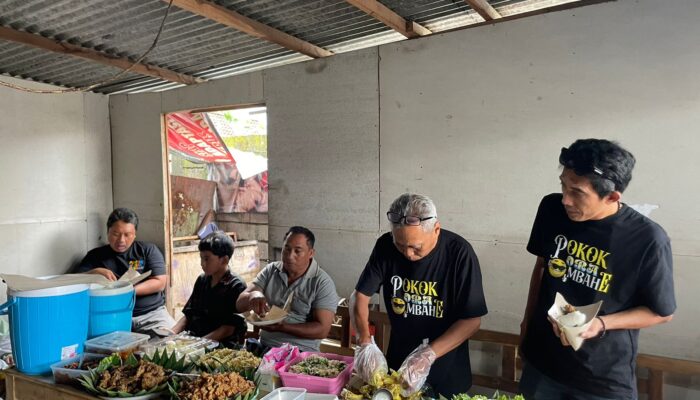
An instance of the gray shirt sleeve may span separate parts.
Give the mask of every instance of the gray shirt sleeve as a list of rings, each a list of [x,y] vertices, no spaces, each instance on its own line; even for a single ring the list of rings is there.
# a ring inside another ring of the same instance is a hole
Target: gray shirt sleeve
[[[252,283],[256,286],[264,290],[270,280],[275,268],[274,263],[270,263],[258,273],[258,275],[253,279]]]
[[[328,310],[334,313],[336,312],[339,300],[334,283],[328,274],[325,271],[320,274],[317,288],[316,296],[311,305],[312,309],[323,309]]]

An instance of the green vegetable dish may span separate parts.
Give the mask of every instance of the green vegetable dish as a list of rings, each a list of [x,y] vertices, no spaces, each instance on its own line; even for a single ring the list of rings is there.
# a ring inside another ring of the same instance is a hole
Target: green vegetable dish
[[[470,396],[465,393],[454,395],[451,400],[526,400],[522,395],[516,395],[512,397],[505,395],[501,395],[497,390],[492,397],[488,397],[483,395],[478,395]]]
[[[321,356],[315,355],[311,355],[302,361],[290,367],[288,371],[293,373],[328,378],[335,378],[347,367],[346,363],[336,360],[331,360]]]

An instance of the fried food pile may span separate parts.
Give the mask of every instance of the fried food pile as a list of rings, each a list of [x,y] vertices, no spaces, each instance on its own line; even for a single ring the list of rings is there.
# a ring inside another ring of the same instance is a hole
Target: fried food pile
[[[150,390],[167,381],[168,377],[165,374],[165,370],[161,367],[148,361],[140,360],[137,365],[126,365],[103,371],[99,379],[98,387],[104,390],[117,391],[129,393],[137,393],[143,390]]]
[[[255,369],[260,365],[261,359],[255,356],[251,353],[245,350],[236,350],[226,348],[215,350],[200,357],[197,361],[199,365],[207,367],[210,369],[221,369],[241,372],[247,369]]]
[[[180,400],[218,400],[231,398],[239,394],[243,396],[251,392],[255,389],[254,383],[246,380],[235,372],[214,374],[203,373],[198,377],[191,381],[185,381],[177,394]]]

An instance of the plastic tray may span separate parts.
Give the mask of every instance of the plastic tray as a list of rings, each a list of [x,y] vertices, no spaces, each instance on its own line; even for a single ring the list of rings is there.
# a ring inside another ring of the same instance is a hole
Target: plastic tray
[[[339,395],[343,388],[347,383],[350,377],[353,366],[354,358],[335,354],[314,352],[302,352],[299,356],[277,369],[284,387],[290,387],[303,388],[311,393],[330,394]],[[326,378],[288,372],[289,368],[312,355],[318,355],[330,359],[342,361],[346,363],[346,367],[339,375],[334,378]]]
[[[85,353],[85,354],[58,362],[52,365],[51,366],[55,383],[66,384],[76,383],[77,379],[90,373],[88,370],[65,368],[64,367],[70,364],[77,362],[82,365],[83,361],[99,360],[105,357],[103,354],[97,354]]]
[[[307,393],[304,400],[338,400],[337,396],[333,394],[325,394]]]
[[[307,390],[303,388],[282,387],[275,389],[268,394],[264,396],[261,400],[304,400]]]
[[[90,352],[102,354],[122,353],[134,351],[140,346],[149,340],[149,335],[123,331],[117,331],[88,340],[85,343],[85,350]]]
[[[164,338],[141,345],[140,350],[145,354],[151,356],[157,351],[161,351],[165,348],[169,353],[174,349],[178,358],[185,356],[191,361],[204,354],[208,350],[218,347],[219,343],[209,339],[197,337],[185,334],[179,334],[177,335]],[[173,348],[172,342],[178,343],[176,342],[183,341],[189,342],[188,344],[177,346]]]

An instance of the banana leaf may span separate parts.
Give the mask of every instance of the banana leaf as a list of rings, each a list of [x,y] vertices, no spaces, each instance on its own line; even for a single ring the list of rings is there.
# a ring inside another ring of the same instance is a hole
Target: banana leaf
[[[145,360],[151,362],[162,367],[167,370],[174,371],[180,373],[188,373],[193,369],[194,365],[186,360],[186,355],[178,359],[175,351],[168,353],[166,349],[161,350],[156,350],[152,356],[147,355],[142,358]]]

